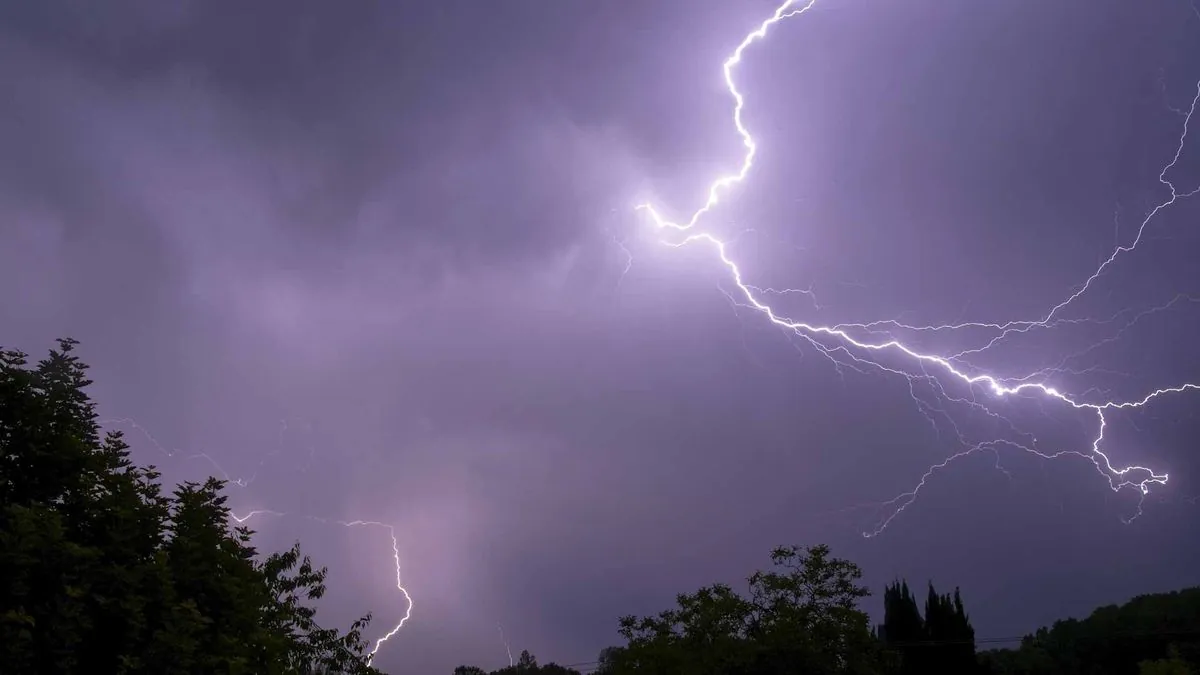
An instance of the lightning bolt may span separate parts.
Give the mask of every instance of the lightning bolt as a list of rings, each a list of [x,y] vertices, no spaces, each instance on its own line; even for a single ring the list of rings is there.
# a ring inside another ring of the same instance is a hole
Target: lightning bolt
[[[385,530],[390,538],[396,588],[404,598],[405,604],[404,614],[390,630],[376,640],[367,657],[368,665],[383,645],[400,631],[411,617],[414,605],[412,597],[402,582],[399,543],[395,527],[387,523],[370,520],[344,520],[308,515],[300,515],[296,517],[316,523],[336,525],[349,528],[376,528]],[[242,488],[248,488],[269,457],[279,454],[282,450],[282,438],[289,428],[286,420],[280,421],[279,436],[280,445],[260,461],[249,479],[233,478],[212,456],[205,452],[187,453],[177,450],[167,450],[145,427],[128,417],[97,421],[103,426],[126,426],[143,436],[154,447],[169,457],[181,456],[185,459],[202,459],[219,473],[229,484]],[[286,512],[269,509],[255,509],[240,515],[230,511],[230,519],[241,525],[257,517],[267,516],[284,518],[294,515]],[[310,446],[307,467],[314,459],[315,449]]]
[[[511,650],[510,644],[505,635],[502,625],[498,623],[497,625],[503,645],[504,644],[510,667],[514,666],[514,661]]]
[[[1059,318],[1063,310],[1089,290],[1119,257],[1136,249],[1153,218],[1181,200],[1200,193],[1200,187],[1183,192],[1166,176],[1178,162],[1187,142],[1188,127],[1200,101],[1200,81],[1188,110],[1182,111],[1183,127],[1175,153],[1157,177],[1170,194],[1150,211],[1141,222],[1132,241],[1116,247],[1081,284],[1039,318],[998,323],[972,322],[918,327],[893,320],[854,324],[819,325],[786,317],[763,298],[782,292],[749,284],[742,268],[729,253],[729,243],[698,227],[703,217],[719,204],[723,192],[747,179],[759,148],[743,121],[745,99],[733,76],[747,49],[784,21],[807,13],[817,1],[786,0],[766,19],[744,37],[723,64],[724,83],[734,102],[732,122],[746,149],[736,172],[717,177],[708,187],[706,200],[684,221],[676,222],[663,217],[653,205],[644,202],[634,208],[647,214],[663,245],[677,248],[695,244],[709,246],[727,270],[737,290],[727,294],[736,305],[754,310],[791,336],[799,338],[829,358],[841,372],[842,365],[863,372],[874,370],[907,378],[914,402],[937,429],[935,417],[949,414],[918,399],[916,388],[920,382],[946,401],[971,407],[1007,423],[973,395],[980,389],[995,398],[1019,397],[1058,404],[1094,415],[1096,433],[1088,449],[1047,451],[1039,448],[1036,438],[1010,427],[1022,440],[995,439],[971,443],[950,419],[963,450],[930,467],[913,489],[883,504],[893,511],[863,536],[877,536],[916,499],[930,478],[956,460],[985,451],[999,456],[999,448],[1010,447],[1048,459],[1071,455],[1088,459],[1116,492],[1129,487],[1140,492],[1137,514],[1152,484],[1167,484],[1168,475],[1143,466],[1115,467],[1101,447],[1108,423],[1107,412],[1143,407],[1159,397],[1200,389],[1200,384],[1188,383],[1153,390],[1139,399],[1090,401],[1065,393],[1038,378],[1043,372],[1017,377],[1003,377],[965,365],[963,357],[984,351],[1012,335],[1084,320]],[[949,355],[935,354],[912,346],[894,337],[889,330],[925,332],[951,331],[982,328],[995,334],[980,346]],[[973,394],[970,398],[950,396],[941,381],[957,382]],[[914,366],[916,370],[884,364],[877,358],[887,355]]]
[[[611,241],[620,251],[624,260],[624,265],[620,275],[616,284],[618,288],[629,272],[633,264],[633,256],[624,239],[619,238],[610,232]]]
[[[327,524],[334,524],[349,528],[364,527],[376,527],[386,530],[390,538],[394,564],[396,589],[404,596],[406,606],[404,616],[385,634],[377,639],[367,658],[368,665],[384,643],[397,634],[411,617],[413,606],[412,597],[401,582],[401,567],[398,538],[393,525],[377,521],[358,520],[346,521],[313,516],[300,516],[307,520]],[[289,513],[265,509],[257,509],[240,516],[231,512],[231,519],[242,525],[256,516],[268,515],[285,518]]]

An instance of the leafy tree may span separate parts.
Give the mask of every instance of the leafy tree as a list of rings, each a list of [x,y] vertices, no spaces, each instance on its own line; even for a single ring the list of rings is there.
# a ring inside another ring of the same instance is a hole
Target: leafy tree
[[[862,571],[849,561],[831,557],[829,547],[821,545],[808,548],[790,547],[775,549],[770,557],[778,571],[758,571],[748,578],[748,595],[742,596],[723,583],[678,596],[677,607],[649,617],[622,617],[619,631],[628,643],[618,650],[605,653],[604,671],[618,675],[626,673],[701,675],[715,674],[766,675],[777,673],[866,674],[879,672],[878,651],[865,613],[858,609],[858,602],[870,592],[858,584]]]
[[[315,610],[306,603],[323,595],[325,570],[315,568],[297,546],[259,561],[247,528],[231,528],[221,480],[184,484],[165,496],[156,469],[134,466],[119,432],[101,437],[87,388],[86,367],[74,353],[76,342],[62,339],[57,350],[31,368],[21,351],[0,351],[0,668],[5,673],[103,673],[180,675],[219,672],[232,674],[371,673],[361,633],[370,617],[359,620],[344,635],[316,624]]]
[[[537,659],[527,650],[523,650],[519,656],[515,667],[516,667],[519,672],[535,672],[538,668]]]
[[[610,646],[601,650],[597,658],[595,673],[608,674],[613,672],[622,656],[624,651],[623,647]]]

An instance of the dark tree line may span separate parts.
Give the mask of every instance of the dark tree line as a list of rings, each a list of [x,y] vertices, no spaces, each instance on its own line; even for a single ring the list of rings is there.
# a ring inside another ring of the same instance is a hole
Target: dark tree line
[[[361,633],[370,617],[359,620],[344,634],[319,626],[309,601],[321,598],[326,570],[315,567],[297,547],[259,559],[246,528],[231,529],[222,482],[186,483],[165,494],[156,469],[134,467],[119,432],[101,437],[87,388],[86,367],[73,353],[75,342],[64,339],[48,358],[30,367],[23,352],[0,350],[0,671],[3,675],[93,673],[174,675],[231,674],[370,673]]]
[[[1017,649],[984,651],[979,656],[986,673],[998,675],[1200,675],[1200,587],[1173,592],[1139,596],[1120,606],[1112,605],[1097,608],[1088,618],[1060,620],[1025,637]]]
[[[1018,649],[976,652],[976,636],[959,590],[941,595],[930,583],[922,609],[906,581],[897,581],[883,590],[884,621],[872,631],[858,603],[870,593],[857,583],[862,573],[854,563],[832,557],[825,546],[779,549],[772,554],[776,570],[751,574],[745,594],[719,584],[677,597],[677,607],[649,617],[625,617],[619,623],[626,644],[602,651],[593,671],[610,675],[644,674],[653,675],[917,675],[949,673],[962,675],[1200,675],[1200,588],[1138,597],[1121,606],[1101,607],[1084,620],[1067,619],[1025,637]]]
[[[745,595],[722,583],[677,597],[677,607],[649,617],[626,617],[620,620],[620,632],[627,644],[609,653],[602,669],[608,673],[768,675],[778,673],[844,673],[850,675],[867,675],[880,672],[881,647],[871,633],[868,615],[857,606],[870,592],[860,584],[861,570],[855,563],[831,556],[828,546],[820,545],[807,548],[787,547],[772,551],[773,570],[755,572],[748,579]]]
[[[119,432],[101,437],[87,388],[86,367],[74,354],[75,342],[66,339],[44,360],[30,367],[23,353],[0,350],[0,675],[96,673],[142,674],[371,675],[362,633],[370,616],[355,622],[345,634],[319,626],[311,602],[323,596],[325,572],[294,548],[262,558],[250,544],[250,530],[230,527],[223,482],[186,483],[165,494],[156,469],[135,467]],[[779,548],[771,553],[772,569],[752,573],[743,592],[720,583],[678,596],[675,606],[652,616],[623,616],[617,625],[625,644],[606,649],[582,671],[617,675],[909,675],[945,673],[965,675],[1200,675],[1200,588],[1136,598],[1124,605],[1101,607],[1084,620],[1066,619],[1025,637],[1017,649],[976,652],[976,638],[960,592],[940,595],[930,583],[923,606],[904,580],[883,589],[884,620],[873,629],[860,604],[870,595],[857,565],[820,546]],[[526,650],[516,663],[489,675],[581,675],[579,670],[552,663],[542,665]],[[460,665],[454,675],[488,675],[482,668]]]
[[[859,582],[861,570],[852,562],[833,557],[826,546],[777,548],[772,554],[774,569],[751,575],[746,594],[739,594],[727,585],[717,584],[677,597],[677,607],[647,617],[625,616],[618,623],[626,645],[604,649],[591,671],[613,675],[632,673],[651,675],[768,675],[778,673],[872,675],[880,672],[881,647],[871,632],[868,615],[857,607],[859,600],[870,593]],[[525,652],[516,667],[499,670],[491,675],[522,675],[526,672],[565,675],[575,672],[558,666],[540,667]],[[454,675],[484,675],[482,669],[461,666]]]
[[[554,663],[539,665],[536,658],[528,650],[522,651],[517,661],[512,665],[493,671],[489,672],[475,666],[459,666],[454,671],[454,675],[581,675],[579,671]]]

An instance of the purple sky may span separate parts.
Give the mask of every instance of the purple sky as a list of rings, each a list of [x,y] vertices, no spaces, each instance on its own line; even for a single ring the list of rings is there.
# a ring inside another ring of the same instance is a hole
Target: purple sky
[[[414,616],[375,661],[393,672],[447,672],[457,663],[507,664],[499,623],[514,647],[565,663],[588,661],[617,638],[616,617],[665,609],[676,594],[718,580],[738,583],[779,543],[828,543],[863,566],[875,590],[897,575],[962,588],[979,637],[1008,636],[1133,595],[1200,583],[1200,483],[1198,393],[1162,397],[1143,409],[1109,413],[1104,447],[1117,465],[1142,464],[1171,475],[1146,498],[1140,519],[1136,491],[1113,492],[1091,464],[1075,456],[1047,462],[1014,449],[972,455],[933,475],[914,502],[877,537],[863,538],[894,510],[879,505],[913,488],[930,466],[963,449],[956,438],[1038,438],[1047,451],[1089,449],[1096,416],[1035,395],[1005,402],[974,391],[1003,421],[963,402],[973,393],[938,374],[949,402],[927,381],[839,365],[726,296],[737,288],[710,246],[665,247],[633,205],[648,198],[674,218],[686,218],[712,180],[742,157],[719,64],[775,7],[770,1],[357,3],[44,0],[0,5],[0,284],[0,342],[38,354],[63,334],[81,339],[105,418],[132,418],[175,457],[133,432],[135,459],[160,464],[169,480],[199,479],[213,470],[200,451],[251,485],[230,488],[235,507],[394,524]],[[770,298],[791,317],[821,324],[897,319],[914,325],[1037,318],[1072,293],[1169,193],[1157,176],[1173,155],[1200,76],[1200,13],[1184,0],[822,0],[748,50],[737,80],[748,100],[744,119],[762,146],[754,171],[703,224],[728,240],[751,285],[814,291]],[[1200,195],[1161,211],[1134,252],[1119,258],[1060,318],[1089,319],[1017,336],[969,359],[973,366],[1009,377],[1056,366],[1041,379],[1082,401],[1128,400],[1199,378]],[[253,520],[265,549],[298,539],[330,571],[329,620],[374,611],[373,637],[402,615],[386,534],[290,517]],[[987,331],[896,332],[921,350],[948,355],[988,341]],[[1168,177],[1184,191],[1200,186],[1200,138],[1188,142]],[[920,365],[891,355],[878,362],[921,375]]]

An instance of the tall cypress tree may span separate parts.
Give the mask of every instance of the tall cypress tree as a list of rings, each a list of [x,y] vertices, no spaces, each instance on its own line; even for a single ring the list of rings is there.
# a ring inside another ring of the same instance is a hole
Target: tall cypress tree
[[[960,591],[956,588],[953,595],[939,594],[930,582],[923,616],[906,582],[897,581],[885,588],[884,598],[885,608],[884,623],[877,628],[877,635],[895,657],[895,672],[901,675],[915,675],[936,672],[943,672],[968,675],[977,671],[973,630],[963,604]]]
[[[884,597],[885,607],[884,623],[879,629],[878,633],[884,643],[897,658],[896,670],[902,675],[918,675],[927,671],[923,652],[925,648],[923,644],[927,638],[925,624],[915,598],[905,581],[898,580],[885,589]]]
[[[978,671],[978,664],[975,645],[975,633],[964,607],[961,596],[960,589],[956,586],[953,597],[954,619],[954,628],[957,644],[955,661],[962,664],[965,673]]]
[[[950,672],[968,674],[975,672],[977,668],[974,644],[974,632],[966,615],[959,589],[955,589],[953,596],[949,594],[942,595],[937,593],[931,582],[926,605],[925,623],[927,638],[930,643],[928,649],[931,667],[935,667],[941,672]]]

